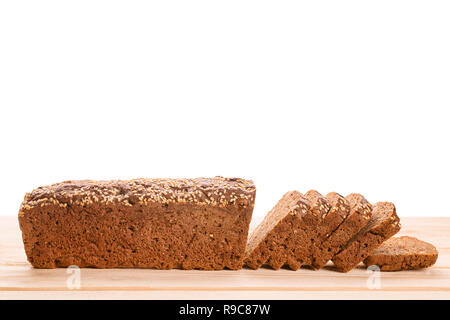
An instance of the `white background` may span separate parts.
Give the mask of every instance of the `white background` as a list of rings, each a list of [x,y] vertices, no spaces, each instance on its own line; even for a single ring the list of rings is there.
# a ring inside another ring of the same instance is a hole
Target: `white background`
[[[68,179],[104,179],[150,177],[236,176],[253,179],[258,187],[255,215],[263,216],[286,191],[294,188],[304,192],[313,187],[321,192],[362,193],[372,202],[386,200],[395,202],[400,216],[450,216],[448,201],[450,174],[449,128],[450,84],[450,2],[446,1],[234,1],[1,1],[0,6],[0,104],[1,110],[0,215],[16,215],[24,194],[36,187]]]

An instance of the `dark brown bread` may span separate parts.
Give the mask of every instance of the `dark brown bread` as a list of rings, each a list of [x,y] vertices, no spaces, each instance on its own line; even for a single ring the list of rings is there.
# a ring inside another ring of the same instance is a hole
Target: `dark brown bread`
[[[396,210],[394,204],[387,202],[378,202],[373,207],[371,220],[355,235],[351,238],[345,246],[338,254],[334,256],[332,260],[335,266],[342,272],[347,272],[354,268],[368,256],[369,256],[371,252],[381,245],[384,241],[396,234],[400,229],[400,221],[396,213]]]
[[[282,198],[266,216],[259,226],[251,233],[248,243],[244,263],[251,268],[256,269],[265,264],[276,270],[285,265],[291,269],[296,270],[311,260],[311,248],[314,241],[319,237],[319,230],[318,226],[326,216],[329,210],[329,206],[326,199],[315,191],[311,191],[303,195],[297,191],[292,191],[285,194]]]
[[[371,255],[364,260],[365,266],[378,265],[382,271],[389,271],[412,270],[430,267],[430,266],[434,265],[438,257],[438,252],[432,244],[425,242],[413,237],[403,236],[389,239],[371,253]]]
[[[327,198],[323,197],[320,193],[315,190],[310,190],[303,195],[308,201],[310,205],[310,215],[307,215],[303,218],[307,221],[301,228],[303,229],[299,232],[304,234],[305,240],[304,240],[307,244],[305,247],[295,248],[295,256],[298,264],[294,265],[286,263],[286,266],[293,270],[297,270],[302,265],[312,265],[312,252],[315,245],[321,242],[321,239],[329,232],[331,227],[330,223],[335,223],[328,215],[331,208]],[[282,266],[281,261],[279,261],[280,267]]]
[[[305,265],[313,266],[315,258],[313,255],[323,250],[323,243],[327,238],[340,224],[343,220],[344,216],[341,210],[336,210],[335,203],[333,203],[333,199],[323,196],[318,192],[314,190],[310,190],[305,195],[310,202],[311,203],[316,205],[318,212],[322,219],[320,223],[316,227],[309,235],[312,240],[309,256],[304,258],[303,259]]]
[[[316,269],[319,269],[326,265],[329,260],[342,249],[349,240],[367,224],[370,219],[372,211],[372,207],[368,201],[360,194],[351,194],[345,197],[333,192],[326,195],[330,203],[332,208],[329,215],[333,214],[339,217],[341,222],[338,226],[313,252],[313,262],[312,266]]]
[[[297,191],[290,191],[283,195],[283,196],[250,235],[247,246],[244,262],[249,268],[256,269],[266,263],[274,269],[278,269],[285,264],[293,269],[297,269],[301,266],[302,262],[297,260],[297,255],[306,255],[309,249],[310,242],[304,230],[307,225],[313,226],[317,221],[317,217],[313,216],[309,202],[302,194]]]
[[[174,268],[211,270],[228,268],[237,269],[242,267],[249,224],[253,210],[256,189],[252,181],[235,178],[214,178],[182,179],[138,179],[127,181],[68,181],[37,189],[26,195],[19,212],[19,222],[28,259],[33,266],[39,268],[66,267],[70,265],[76,265],[80,267],[119,268],[132,267],[166,269]]]

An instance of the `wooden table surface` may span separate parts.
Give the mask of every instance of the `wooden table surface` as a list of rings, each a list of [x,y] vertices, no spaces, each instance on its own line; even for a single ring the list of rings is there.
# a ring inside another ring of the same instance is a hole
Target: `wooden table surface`
[[[80,289],[69,289],[67,284],[74,275],[64,269],[42,270],[32,268],[26,259],[16,217],[0,217],[0,299],[193,299],[374,299],[450,299],[450,218],[402,218],[402,231],[398,234],[415,236],[423,240],[433,243],[439,250],[439,258],[433,268],[417,271],[387,272],[375,273],[360,267],[345,274],[334,271],[331,265],[319,271],[301,269],[297,271],[261,269],[257,270],[244,269],[237,271],[199,271],[128,269],[79,269]]]

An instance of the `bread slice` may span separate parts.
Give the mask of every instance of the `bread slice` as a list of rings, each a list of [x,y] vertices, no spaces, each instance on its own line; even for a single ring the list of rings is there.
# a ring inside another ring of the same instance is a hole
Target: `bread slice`
[[[396,234],[400,229],[400,219],[398,218],[394,204],[390,202],[378,202],[373,207],[372,216],[367,225],[354,236],[348,242],[345,246],[332,260],[337,269],[343,272],[347,272],[355,267],[367,257],[386,240]]]
[[[314,249],[312,266],[316,269],[322,268],[333,256],[339,252],[348,241],[368,223],[372,214],[372,205],[360,194],[353,193],[345,197],[345,198],[335,192],[331,192],[326,196],[331,205],[330,215],[335,215],[339,217],[341,222],[337,227],[319,246]]]
[[[379,266],[382,271],[389,271],[412,270],[430,267],[430,266],[434,265],[438,257],[438,251],[432,244],[425,242],[413,237],[403,236],[389,239],[371,253],[372,254],[363,261],[366,266],[376,265]]]
[[[317,234],[313,237],[309,256],[303,259],[304,264],[311,266],[313,266],[314,260],[314,253],[320,252],[324,250],[323,245],[324,242],[330,235],[343,221],[347,213],[336,207],[337,203],[335,202],[333,197],[325,197],[315,190],[310,190],[305,195],[311,203],[317,205],[318,214],[320,214],[322,219],[315,230]]]
[[[321,219],[316,206],[311,205],[310,201],[303,195],[297,191],[290,191],[284,195],[251,234],[249,238],[244,260],[245,265],[255,270],[265,264],[276,270],[285,265],[294,270],[300,268],[303,263],[302,258],[310,256],[311,238],[310,234],[315,230]]]

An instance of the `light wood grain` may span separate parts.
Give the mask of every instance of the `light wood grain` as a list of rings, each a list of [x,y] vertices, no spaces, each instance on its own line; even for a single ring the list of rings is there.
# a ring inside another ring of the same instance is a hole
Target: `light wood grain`
[[[81,288],[76,290],[68,290],[66,282],[69,276],[64,269],[45,270],[33,269],[26,260],[16,217],[1,217],[0,222],[0,299],[150,299],[246,299],[315,299],[319,298],[332,299],[450,299],[450,218],[402,218],[403,227],[401,233],[418,237],[423,240],[433,243],[439,250],[439,257],[436,265],[429,269],[417,271],[389,272],[380,273],[380,289],[370,289],[367,285],[368,278],[374,274],[366,270],[362,266],[346,274],[334,271],[330,265],[322,270],[316,271],[301,269],[297,271],[283,270],[274,271],[269,269],[229,271],[202,271],[123,269],[81,269]]]

